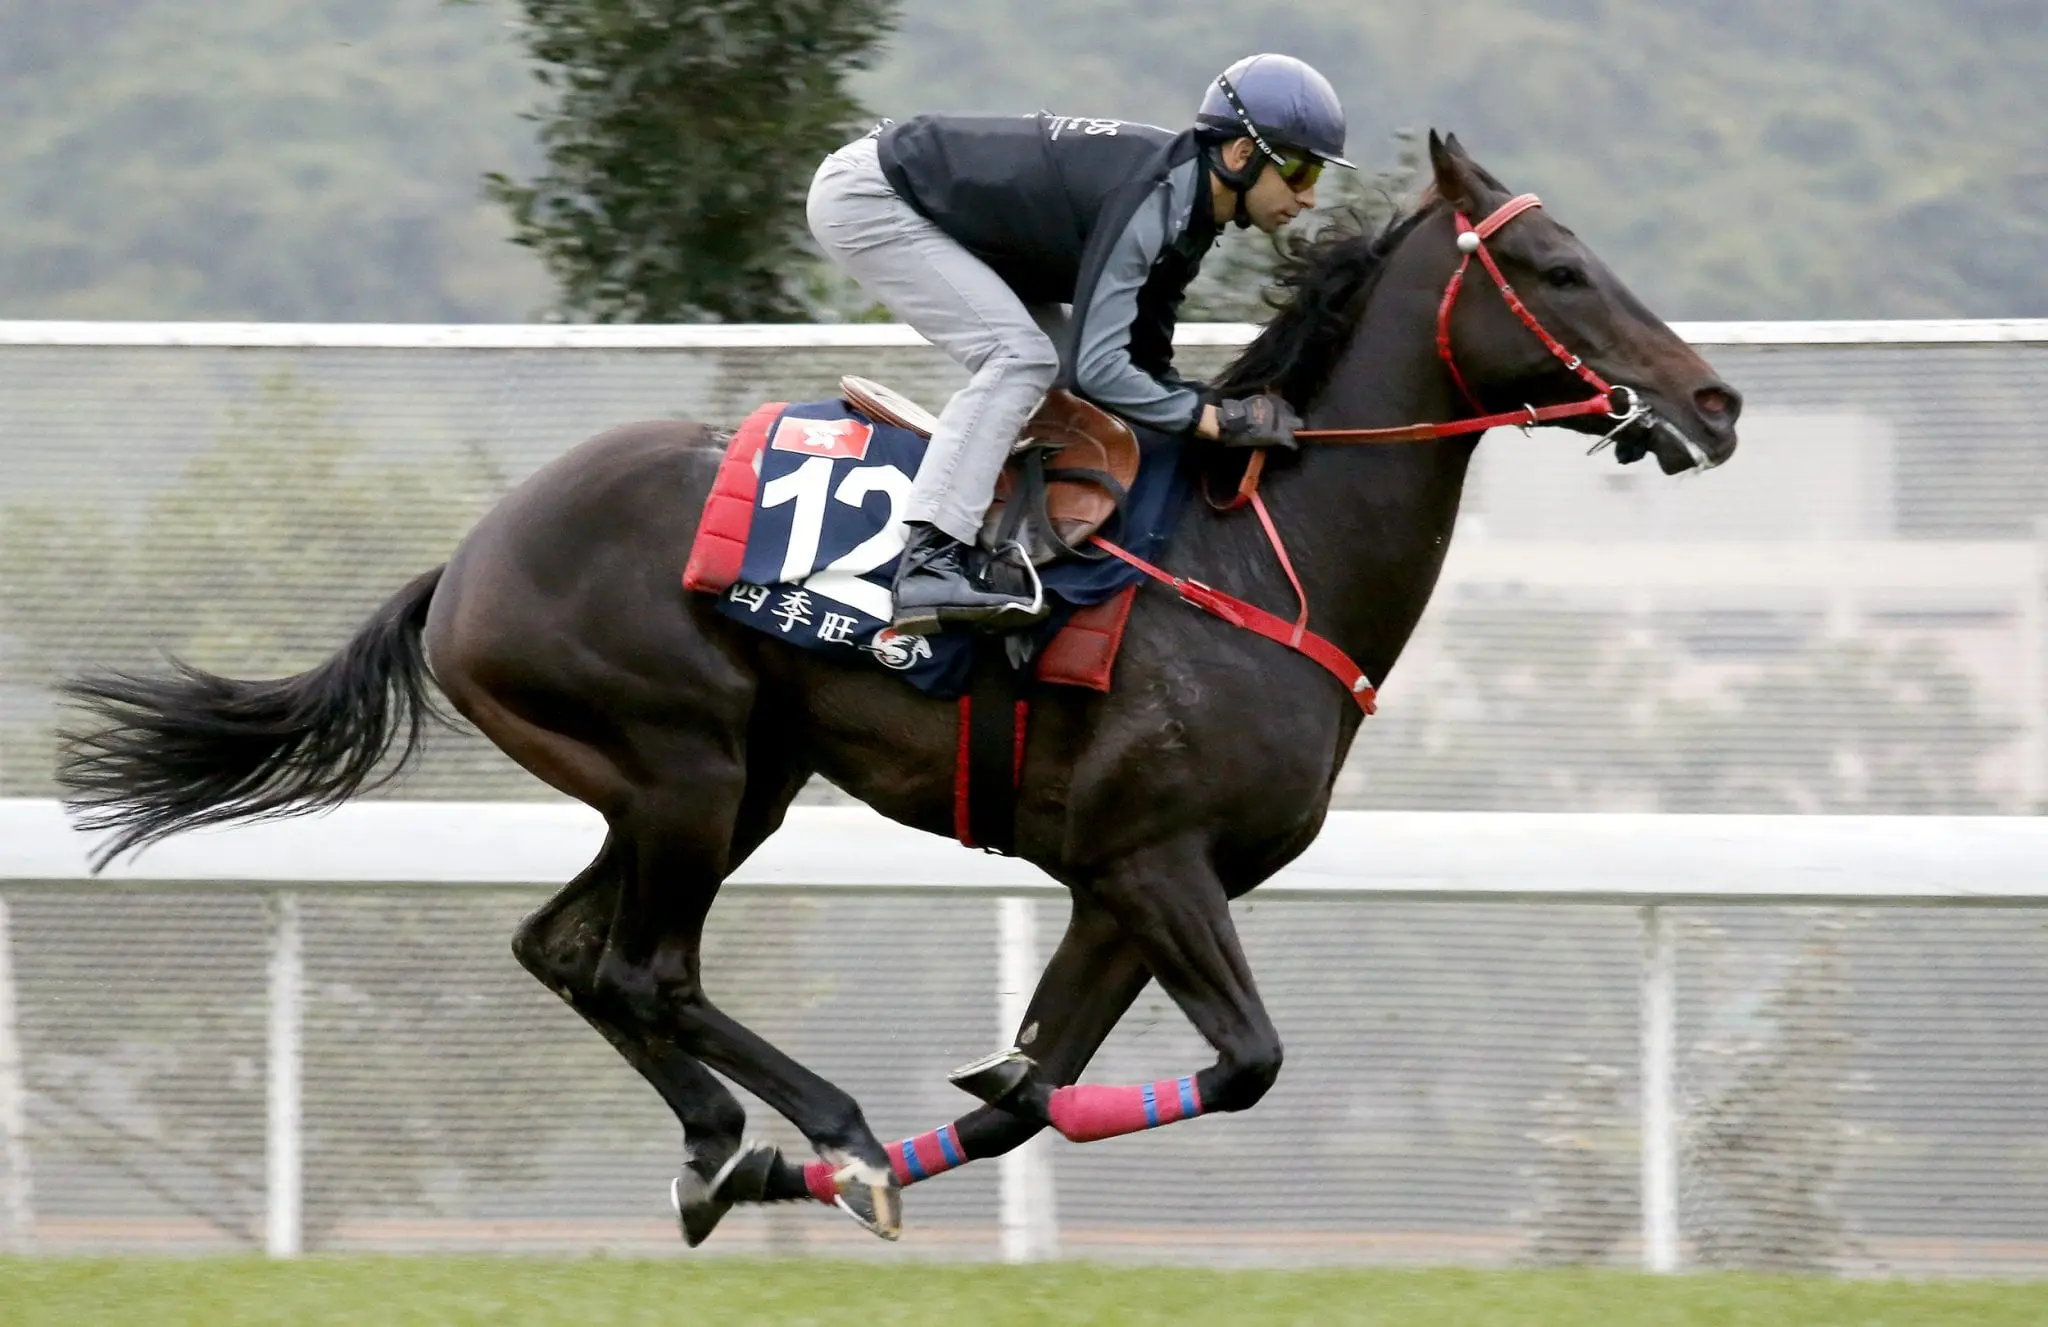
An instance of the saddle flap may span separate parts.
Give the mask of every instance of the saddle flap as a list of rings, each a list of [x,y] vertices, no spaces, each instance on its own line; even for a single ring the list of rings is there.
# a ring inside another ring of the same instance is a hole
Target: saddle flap
[[[842,399],[850,406],[872,420],[909,430],[929,440],[936,425],[936,417],[910,398],[884,385],[860,376],[846,375],[839,380]]]
[[[1023,452],[1038,451],[1045,474],[1043,519],[1059,543],[1049,547],[1033,546],[1046,542],[1029,536],[1036,523],[1028,511],[1019,528],[1026,533],[1026,548],[1035,564],[1050,561],[1077,548],[1113,517],[1138,474],[1140,455],[1136,436],[1124,421],[1062,389],[1053,389],[1025,427],[1021,452],[1011,458],[1001,475],[983,530],[985,542],[1002,526],[1005,507],[1013,494],[1030,489],[1023,481],[1025,467],[1033,462]]]

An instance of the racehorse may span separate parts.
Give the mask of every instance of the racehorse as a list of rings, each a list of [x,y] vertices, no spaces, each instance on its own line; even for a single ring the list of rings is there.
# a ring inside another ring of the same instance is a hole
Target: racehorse
[[[519,765],[602,814],[609,832],[595,860],[516,932],[516,958],[603,1034],[667,1101],[685,1130],[685,1165],[672,1190],[686,1240],[699,1243],[733,1202],[819,1197],[893,1239],[905,1183],[1016,1147],[1048,1125],[1079,1142],[1257,1103],[1279,1075],[1283,1050],[1235,934],[1229,904],[1283,867],[1316,837],[1363,711],[1319,663],[1153,591],[1138,595],[1112,691],[1040,693],[1018,776],[1015,849],[1070,890],[1072,914],[1010,1047],[955,1077],[986,1103],[942,1129],[884,1148],[853,1099],[720,1011],[704,994],[699,934],[723,880],[778,827],[798,789],[817,774],[902,824],[945,834],[953,824],[956,711],[876,669],[785,646],[726,617],[679,581],[724,441],[704,424],[660,420],[601,433],[535,473],[479,521],[445,564],[406,584],[327,663],[287,680],[234,681],[179,664],[161,675],[97,673],[66,685],[91,722],[65,736],[59,777],[82,828],[116,831],[99,861],[193,826],[333,806],[397,774],[437,715],[432,687]],[[1410,213],[1378,233],[1326,238],[1296,254],[1289,300],[1218,384],[1225,394],[1272,389],[1303,413],[1309,444],[1263,476],[1261,523],[1192,499],[1162,561],[1181,574],[1264,603],[1288,603],[1298,586],[1319,631],[1373,679],[1386,678],[1438,580],[1477,435],[1489,422],[1553,422],[1608,438],[1623,464],[1653,454],[1665,473],[1712,467],[1734,452],[1741,399],[1562,225],[1432,132],[1433,183]],[[1157,980],[1215,1051],[1214,1063],[1182,1078],[1134,1086],[1074,1085],[1093,1054],[1150,980]],[[741,1084],[792,1122],[819,1153],[807,1163],[743,1141],[744,1111],[716,1074]]]

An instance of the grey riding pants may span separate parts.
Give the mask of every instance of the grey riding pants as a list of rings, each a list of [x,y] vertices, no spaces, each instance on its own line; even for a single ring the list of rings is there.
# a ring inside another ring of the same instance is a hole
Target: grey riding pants
[[[906,520],[929,522],[962,542],[975,542],[1002,467],[1020,432],[1056,379],[1060,360],[1053,340],[1065,317],[1060,306],[1029,308],[987,265],[909,206],[894,190],[879,166],[875,138],[865,137],[829,155],[814,176],[806,210],[811,231],[828,254],[875,299],[966,368],[971,380],[943,407],[903,515]]]

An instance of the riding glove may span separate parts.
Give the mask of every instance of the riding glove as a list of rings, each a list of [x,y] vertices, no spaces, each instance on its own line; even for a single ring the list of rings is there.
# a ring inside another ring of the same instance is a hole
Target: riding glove
[[[1250,397],[1216,402],[1219,442],[1229,447],[1282,447],[1294,451],[1299,445],[1294,433],[1303,425],[1301,419],[1284,399],[1269,393]]]

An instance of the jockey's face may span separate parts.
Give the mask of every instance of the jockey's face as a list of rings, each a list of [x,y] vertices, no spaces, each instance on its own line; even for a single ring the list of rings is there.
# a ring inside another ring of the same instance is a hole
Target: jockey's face
[[[1316,200],[1314,173],[1298,188],[1290,184],[1273,162],[1268,159],[1245,198],[1246,210],[1254,226],[1264,233],[1274,233],[1300,213],[1314,207]],[[1240,171],[1259,151],[1250,138],[1238,138],[1222,146],[1221,153],[1224,164],[1234,171]],[[1235,200],[1230,191],[1220,188],[1218,221],[1227,221],[1235,213]]]

